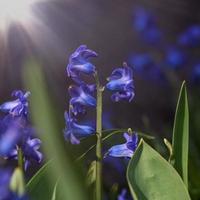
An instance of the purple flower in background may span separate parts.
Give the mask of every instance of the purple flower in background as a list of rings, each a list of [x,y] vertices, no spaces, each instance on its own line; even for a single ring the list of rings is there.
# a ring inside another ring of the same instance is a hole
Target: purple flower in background
[[[192,83],[196,84],[200,84],[200,64],[196,64],[193,68],[193,69],[191,77]]]
[[[71,142],[73,144],[78,144],[80,143],[80,139],[84,137],[88,136],[95,132],[94,128],[91,127],[86,125],[81,125],[76,123],[76,119],[74,119],[71,115],[71,113],[65,112],[65,119],[66,127],[64,131],[64,136],[66,140]]]
[[[154,63],[153,59],[151,55],[147,53],[135,53],[131,55],[129,59],[129,62],[133,68],[136,72],[141,72],[143,73],[145,68],[150,67],[153,65],[154,65]]]
[[[144,9],[142,8],[137,8],[136,10],[135,8],[134,14],[134,18],[133,23],[134,27],[137,31],[142,32],[149,28],[150,27],[154,26],[155,22],[155,17]]]
[[[129,68],[125,62],[123,65],[123,67],[115,69],[112,73],[108,80],[109,81],[106,86],[108,90],[115,91],[115,92],[111,97],[113,101],[117,102],[121,100],[127,100],[130,102],[133,98],[135,94],[134,94],[133,75],[133,71],[130,67]]]
[[[17,98],[16,100],[10,101],[5,103],[1,105],[0,106],[0,110],[4,112],[8,113],[14,116],[20,116],[24,115],[26,116],[28,112],[28,101],[27,99],[30,94],[30,92],[23,93],[21,90],[17,90],[12,92],[12,96]]]
[[[194,25],[190,27],[184,32],[179,36],[178,41],[179,44],[184,46],[188,46],[195,47],[200,45],[200,25]]]
[[[110,148],[108,151],[107,155],[114,157],[126,157],[131,158],[133,155],[137,147],[138,143],[138,135],[136,133],[134,134],[129,135],[128,133],[124,133],[124,135],[123,135],[126,140],[126,143],[118,145],[116,145]]]
[[[80,74],[83,73],[89,75],[94,74],[96,70],[94,65],[90,62],[89,63],[89,59],[93,57],[97,57],[97,53],[89,49],[88,49],[86,45],[81,45],[76,49],[74,53],[72,53],[69,59],[69,63],[67,66],[67,72],[68,76],[72,78],[73,80],[79,84],[83,82],[80,79]]]
[[[92,96],[91,95],[91,88],[89,86],[85,85],[81,84],[83,85],[77,86],[70,86],[69,89],[69,93],[72,98],[70,100],[70,104],[72,107],[71,111],[72,111],[74,115],[77,115],[79,113],[85,113],[85,106],[96,106],[96,99]]]
[[[171,68],[176,69],[180,67],[185,64],[186,60],[186,54],[182,51],[179,49],[175,47],[169,47],[171,48],[167,48],[165,56],[165,63]]]
[[[29,136],[22,144],[21,146],[23,153],[25,163],[24,167],[26,171],[29,166],[30,166],[32,160],[36,161],[37,163],[41,163],[43,156],[41,152],[39,152],[39,149],[41,145],[41,140],[37,138],[32,138],[32,140]],[[10,153],[9,157],[12,158],[17,159],[17,148],[16,148]]]
[[[152,14],[148,12],[144,9],[143,8],[139,8],[135,10],[134,15],[134,27],[139,33],[142,38],[143,39],[148,43],[153,44],[157,43],[161,40],[162,34],[160,30],[157,25],[156,19]]]

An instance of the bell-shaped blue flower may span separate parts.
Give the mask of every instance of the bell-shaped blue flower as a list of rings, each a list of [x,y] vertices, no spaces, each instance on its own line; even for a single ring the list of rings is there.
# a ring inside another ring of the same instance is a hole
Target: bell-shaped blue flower
[[[131,134],[131,135],[127,133],[124,133],[124,138],[126,139],[126,143],[118,145],[116,145],[110,148],[108,151],[107,155],[114,157],[126,157],[131,158],[133,155],[137,147],[138,143],[138,136],[135,132],[135,134]]]
[[[68,115],[68,112],[65,112],[65,119],[66,127],[64,131],[64,136],[66,140],[71,142],[73,144],[78,144],[80,143],[80,139],[84,137],[88,136],[95,132],[94,128],[90,127],[91,126],[77,124],[75,119],[72,117],[70,113]]]
[[[108,80],[109,81],[106,86],[108,90],[115,91],[115,92],[111,97],[113,101],[117,102],[121,100],[128,100],[129,102],[133,99],[134,95],[133,75],[133,70],[129,67],[128,67],[126,63],[124,63],[122,68],[118,68],[114,70]]]
[[[28,137],[21,145],[21,146],[23,153],[25,163],[24,166],[25,170],[27,170],[27,169],[30,165],[33,160],[37,162],[38,164],[41,163],[43,156],[39,149],[41,145],[41,140],[37,138],[32,138]],[[10,152],[9,158],[13,158],[16,159],[18,158],[17,149],[17,147]]]
[[[179,36],[178,41],[179,44],[185,46],[195,47],[200,45],[200,25],[195,25],[188,28],[188,29]]]
[[[91,94],[91,90],[93,90],[92,85],[92,87],[84,84],[83,84],[79,86],[74,86],[74,85],[69,87],[69,93],[71,97],[70,101],[70,105],[72,106],[71,112],[72,111],[74,115],[77,115],[79,113],[84,113],[85,111],[85,106],[96,106],[96,100]]]
[[[4,112],[8,113],[14,116],[20,116],[24,115],[26,116],[28,112],[28,101],[27,99],[30,94],[30,92],[23,93],[21,90],[17,90],[17,91],[12,92],[12,96],[17,98],[16,100],[10,101],[5,103],[1,105],[0,106],[0,110]]]
[[[88,49],[86,45],[81,45],[76,49],[74,53],[72,53],[69,59],[69,63],[67,66],[67,72],[68,76],[72,78],[75,82],[79,83],[83,83],[82,82],[80,79],[80,74],[83,73],[89,75],[94,74],[96,70],[95,66],[89,61],[90,58],[98,56],[97,55],[97,53],[89,49]]]

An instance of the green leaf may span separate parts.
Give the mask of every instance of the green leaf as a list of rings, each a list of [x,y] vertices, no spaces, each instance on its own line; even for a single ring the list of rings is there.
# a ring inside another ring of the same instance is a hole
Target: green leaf
[[[182,178],[187,188],[188,186],[188,158],[189,138],[189,113],[186,86],[184,81],[183,83],[180,92],[176,110],[174,125],[173,132],[173,138],[172,145],[173,151],[174,167],[178,172]]]
[[[127,178],[130,190],[134,200],[189,200],[190,198],[187,190],[181,178],[174,168],[157,152],[151,147],[141,139],[138,147],[129,164],[127,171]]]
[[[49,168],[52,168],[52,161],[48,161],[45,165],[41,167],[38,171],[30,180],[27,184],[26,187],[27,191],[29,195],[32,199],[43,200],[50,199],[52,194],[53,186],[52,180],[49,180],[51,169]]]
[[[77,166],[72,162],[71,157],[72,152],[65,148],[62,129],[63,127],[58,128],[58,121],[55,115],[55,108],[59,105],[52,105],[52,97],[49,96],[49,89],[46,84],[45,78],[41,68],[35,61],[31,62],[27,63],[26,67],[24,71],[24,80],[26,88],[31,91],[30,105],[32,117],[35,126],[38,134],[42,141],[42,146],[46,159],[53,159],[52,166],[49,170],[50,170],[48,178],[54,188],[55,182],[58,178],[58,177],[62,177],[62,184],[59,184],[59,192],[62,200],[88,200],[86,187],[84,187],[83,179],[81,179],[81,175],[80,170],[77,170]],[[54,189],[52,189],[50,198],[43,198],[42,200],[50,200]]]

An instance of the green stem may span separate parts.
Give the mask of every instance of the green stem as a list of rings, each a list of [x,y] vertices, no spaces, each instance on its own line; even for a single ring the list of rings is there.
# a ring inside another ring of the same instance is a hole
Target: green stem
[[[100,85],[97,73],[96,75],[97,95],[97,99],[96,114],[96,134],[97,138],[96,153],[96,189],[95,194],[96,198],[94,199],[98,200],[102,200],[102,95],[103,89]]]
[[[17,150],[18,158],[18,166],[23,172],[23,163],[24,165],[23,160],[23,153],[21,148],[19,146]]]

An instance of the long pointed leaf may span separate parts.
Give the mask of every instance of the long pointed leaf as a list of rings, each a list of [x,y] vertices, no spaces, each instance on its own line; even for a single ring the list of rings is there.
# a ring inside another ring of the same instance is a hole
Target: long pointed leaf
[[[188,184],[188,158],[189,138],[189,117],[188,104],[186,86],[184,81],[183,83],[180,92],[176,110],[174,125],[173,132],[173,139],[172,144],[173,152],[174,166],[182,178],[187,188]]]

